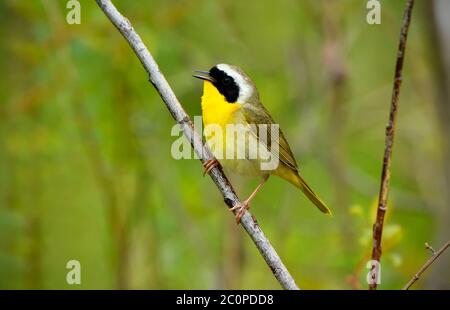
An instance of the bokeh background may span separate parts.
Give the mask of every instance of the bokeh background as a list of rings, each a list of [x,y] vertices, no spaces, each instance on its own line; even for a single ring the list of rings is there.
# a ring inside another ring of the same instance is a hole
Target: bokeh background
[[[69,25],[66,21],[66,1],[39,0],[29,1],[4,0],[0,2],[0,61],[2,74],[0,92],[0,289],[118,289],[279,289],[279,285],[242,228],[234,223],[211,179],[203,176],[199,160],[174,160],[170,154],[173,121],[131,49],[93,1],[81,1],[81,25]],[[375,213],[398,39],[405,1],[382,1],[382,25],[366,24],[366,1],[349,0],[335,1],[265,1],[155,0],[151,1],[114,1],[140,34],[190,116],[200,115],[201,82],[190,77],[193,69],[207,69],[218,62],[240,65],[256,82],[263,102],[281,125],[300,164],[301,171],[310,184],[333,209],[334,217],[324,216],[290,184],[272,177],[251,205],[253,213],[302,289],[366,289],[367,262],[371,251],[371,229]],[[450,58],[449,1],[418,1],[414,10],[408,44],[393,161],[390,203],[384,232],[381,289],[400,289],[431,254],[423,248],[426,241],[437,248],[450,238],[449,184],[450,180]],[[450,288],[450,254],[445,254],[413,288]],[[69,286],[66,282],[66,262],[72,259],[80,260],[82,284]],[[247,196],[259,180],[236,180],[234,184],[241,197]]]

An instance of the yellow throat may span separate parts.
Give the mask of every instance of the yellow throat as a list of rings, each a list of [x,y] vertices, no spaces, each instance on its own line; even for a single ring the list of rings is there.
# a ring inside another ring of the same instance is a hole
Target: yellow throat
[[[238,103],[228,103],[225,98],[216,88],[212,83],[208,81],[204,81],[204,87],[203,94],[201,100],[202,111],[203,121],[205,126],[211,124],[216,124],[224,128],[226,124],[230,124],[235,123],[235,111],[239,109],[241,105]]]

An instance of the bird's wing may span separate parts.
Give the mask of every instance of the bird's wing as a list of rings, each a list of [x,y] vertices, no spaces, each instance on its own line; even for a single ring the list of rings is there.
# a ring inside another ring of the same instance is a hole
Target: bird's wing
[[[261,104],[257,109],[252,105],[242,105],[243,113],[245,121],[250,129],[250,132],[255,135],[259,142],[265,145],[267,149],[271,151],[273,155],[279,158],[280,162],[288,167],[293,170],[297,171],[298,167],[289,145],[280,128],[279,127],[278,148],[278,153],[280,154],[275,154],[275,152],[270,145],[272,140],[271,135],[271,124],[276,124],[265,108]],[[266,124],[268,132],[267,133],[267,141],[263,141],[260,139],[259,124]],[[252,124],[257,126],[250,126]]]

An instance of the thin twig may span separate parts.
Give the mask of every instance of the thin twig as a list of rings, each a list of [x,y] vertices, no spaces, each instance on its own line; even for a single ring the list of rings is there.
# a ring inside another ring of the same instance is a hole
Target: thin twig
[[[202,162],[214,158],[210,150],[202,143],[202,139],[194,129],[193,124],[190,118],[184,110],[165,78],[160,71],[156,62],[129,21],[123,16],[109,0],[96,0],[98,5],[113,24],[119,31],[127,41],[149,75],[149,79],[158,92],[169,111],[178,124],[182,127],[184,133]],[[254,218],[248,211],[241,219],[241,224],[251,238],[278,281],[284,289],[289,289],[294,290],[299,289],[294,280]],[[225,202],[230,208],[239,205],[240,201],[230,183],[219,166],[211,170],[210,176],[222,194]]]
[[[407,37],[410,23],[414,0],[408,0],[404,13],[399,42],[395,72],[389,120],[386,130],[385,147],[382,170],[381,181],[379,196],[379,200],[376,219],[373,229],[373,239],[372,260],[380,262],[382,252],[381,245],[384,219],[387,208],[387,204],[390,176],[390,169],[394,139],[397,112],[398,108],[398,101],[402,80],[402,73]],[[374,283],[369,284],[369,289],[373,290],[377,288],[376,280]]]
[[[432,250],[433,254],[428,260],[419,270],[408,283],[404,286],[403,290],[408,290],[420,277],[439,257],[446,249],[450,247],[450,241],[448,241],[442,248],[437,251]],[[430,250],[433,249],[427,244],[426,243],[426,248]]]

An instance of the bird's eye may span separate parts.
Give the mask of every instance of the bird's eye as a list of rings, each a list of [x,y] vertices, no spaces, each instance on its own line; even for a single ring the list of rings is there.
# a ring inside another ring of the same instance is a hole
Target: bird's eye
[[[231,82],[231,78],[229,77],[225,77],[223,80],[223,84],[226,85],[230,84]]]

